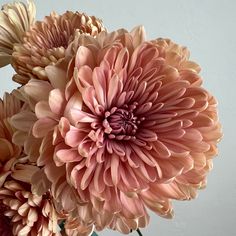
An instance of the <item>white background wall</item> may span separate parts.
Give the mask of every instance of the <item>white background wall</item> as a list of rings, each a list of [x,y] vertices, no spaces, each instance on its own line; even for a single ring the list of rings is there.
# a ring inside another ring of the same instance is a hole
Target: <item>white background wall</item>
[[[192,59],[198,62],[202,68],[202,75],[204,79],[204,86],[218,98],[219,104],[220,118],[223,125],[224,137],[219,146],[219,155],[214,162],[214,168],[209,176],[207,189],[201,191],[197,199],[190,202],[174,202],[175,214],[174,220],[165,220],[153,214],[149,228],[142,231],[145,236],[236,236],[236,157],[235,153],[236,143],[236,33],[236,0],[230,0],[149,0],[96,0],[35,0],[37,7],[37,19],[41,20],[44,15],[48,15],[52,10],[62,14],[65,10],[77,10],[102,18],[109,31],[122,27],[129,29],[141,24],[145,26],[149,39],[160,37],[169,37],[180,44],[188,46],[192,53]],[[0,70],[0,95],[2,96],[4,91],[9,91],[16,86],[11,80],[12,70],[8,67]],[[99,234],[105,236],[121,234],[107,231]],[[11,0],[0,0],[1,5]]]

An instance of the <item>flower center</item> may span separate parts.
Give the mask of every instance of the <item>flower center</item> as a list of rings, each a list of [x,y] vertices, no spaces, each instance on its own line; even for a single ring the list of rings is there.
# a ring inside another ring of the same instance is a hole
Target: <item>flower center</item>
[[[110,115],[107,119],[109,123],[111,130],[113,134],[122,134],[133,135],[136,133],[137,127],[136,123],[137,119],[137,117],[130,111],[128,111],[124,109],[117,109],[115,113]]]
[[[136,103],[131,104],[133,105],[125,105],[121,108],[113,107],[110,111],[106,111],[105,114],[105,118],[103,121],[104,132],[107,134],[110,139],[124,139],[129,140],[127,139],[135,138],[135,135],[138,129],[139,124],[144,120],[144,117],[139,118],[139,117],[135,115],[135,110],[138,104]]]

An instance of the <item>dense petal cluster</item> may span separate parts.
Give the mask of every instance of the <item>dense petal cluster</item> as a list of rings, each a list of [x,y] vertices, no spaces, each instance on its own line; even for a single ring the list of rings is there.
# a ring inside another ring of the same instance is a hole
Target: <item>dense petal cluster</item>
[[[27,4],[20,2],[5,4],[0,12],[0,68],[11,63],[16,72],[12,79],[23,86],[0,99],[0,235],[7,236],[78,236],[87,236],[92,234],[94,230],[100,231],[107,228],[127,234],[134,230],[146,227],[149,222],[148,208],[163,218],[173,218],[172,200],[190,200],[196,197],[198,190],[206,187],[207,175],[212,168],[213,157],[217,155],[217,144],[222,135],[217,112],[217,100],[203,88],[199,65],[190,60],[190,53],[188,49],[168,39],[159,38],[151,41],[146,40],[144,28],[140,26],[129,32],[123,28],[108,34],[100,19],[82,13],[68,11],[59,16],[55,11],[41,21],[35,22],[35,6],[32,0],[28,0]]]
[[[50,64],[55,64],[57,61],[65,56],[65,50],[76,34],[88,34],[95,36],[101,31],[105,30],[101,21],[93,16],[90,17],[83,13],[67,11],[67,12],[61,15],[52,12],[50,16],[45,17],[44,21],[40,21],[35,23],[31,30],[26,33],[23,43],[16,45],[15,44],[13,56],[13,66],[17,73],[13,78],[16,82],[23,84],[27,83],[28,80],[33,77],[37,77],[38,79],[47,80],[44,68]]]
[[[4,183],[3,187],[0,188],[0,195],[1,217],[5,216],[4,220],[8,222],[8,226],[11,226],[12,235],[37,236],[44,236],[46,235],[51,236],[56,235],[60,236],[60,229],[58,225],[58,217],[50,198],[47,198],[47,195],[39,196],[31,193],[30,185],[19,181],[13,180],[9,180]]]
[[[45,174],[54,186],[51,190],[55,198],[61,202],[62,208],[66,206],[68,200],[62,195],[68,193],[71,200],[67,205],[69,212],[76,212],[77,220],[88,229],[93,223],[98,231],[108,227],[126,233],[148,224],[147,207],[163,217],[170,218],[173,214],[171,199],[184,200],[194,198],[198,189],[205,186],[207,174],[212,167],[212,159],[217,153],[216,145],[221,136],[220,125],[218,121],[216,99],[201,86],[202,81],[199,75],[200,67],[189,59],[189,50],[165,39],[159,39],[152,41],[145,41],[144,28],[138,27],[132,31],[120,30],[110,33],[103,32],[94,37],[87,35],[79,35],[68,47],[65,53],[69,55],[76,51],[76,55],[69,63],[66,58],[54,65],[46,66],[45,71],[48,81],[33,79],[21,88],[21,94],[34,105],[34,116],[30,132],[41,143],[37,164],[44,166]],[[20,126],[26,116],[20,112],[21,122],[13,118],[15,127]]]
[[[22,43],[25,32],[29,30],[34,23],[36,11],[35,6],[32,0],[29,0],[27,5],[22,2],[16,2],[12,4],[7,4],[3,5],[2,9],[0,12],[0,26],[1,24],[0,31],[0,67],[4,66],[11,63],[14,44],[17,43]]]
[[[0,232],[2,236],[19,235],[27,236],[32,235],[60,235],[56,232],[59,232],[57,224],[57,214],[52,203],[52,198],[49,193],[45,194],[39,196],[31,192],[31,176],[39,169],[33,164],[28,164],[28,158],[24,152],[23,146],[13,143],[13,137],[17,130],[11,125],[11,117],[24,110],[24,105],[16,96],[16,92],[10,93],[12,94],[5,93],[3,100],[0,100]]]

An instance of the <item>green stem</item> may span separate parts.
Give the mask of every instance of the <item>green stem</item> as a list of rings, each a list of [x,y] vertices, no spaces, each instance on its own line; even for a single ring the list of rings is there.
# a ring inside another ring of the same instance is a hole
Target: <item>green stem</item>
[[[65,220],[63,220],[59,223],[59,227],[62,229],[60,230],[64,230]]]
[[[98,234],[94,231],[92,235],[93,236],[98,236]]]

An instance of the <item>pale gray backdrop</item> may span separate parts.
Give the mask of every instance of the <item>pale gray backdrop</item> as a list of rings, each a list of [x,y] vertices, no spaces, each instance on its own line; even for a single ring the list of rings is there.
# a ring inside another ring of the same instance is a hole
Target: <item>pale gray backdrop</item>
[[[77,10],[102,18],[109,31],[122,27],[129,29],[141,24],[145,26],[149,39],[160,37],[169,37],[180,44],[188,46],[192,54],[192,59],[198,62],[202,68],[202,75],[204,79],[204,86],[216,96],[219,102],[220,118],[223,125],[224,137],[219,146],[219,155],[214,162],[214,169],[209,175],[207,189],[200,191],[199,196],[196,200],[189,202],[174,202],[175,216],[174,220],[165,220],[151,213],[151,222],[148,228],[142,231],[144,235],[153,236],[236,236],[236,158],[235,153],[236,145],[235,141],[236,137],[236,69],[236,0],[230,0],[147,0],[143,1],[135,0],[57,0],[36,0],[37,10],[37,19],[41,19],[52,11],[62,13],[66,10]],[[5,91],[9,91],[16,86],[11,80],[12,69],[8,67],[0,70],[0,95],[2,96]],[[117,235],[122,235],[111,231],[106,231],[99,234],[104,236]],[[0,0],[1,5],[11,0]]]

